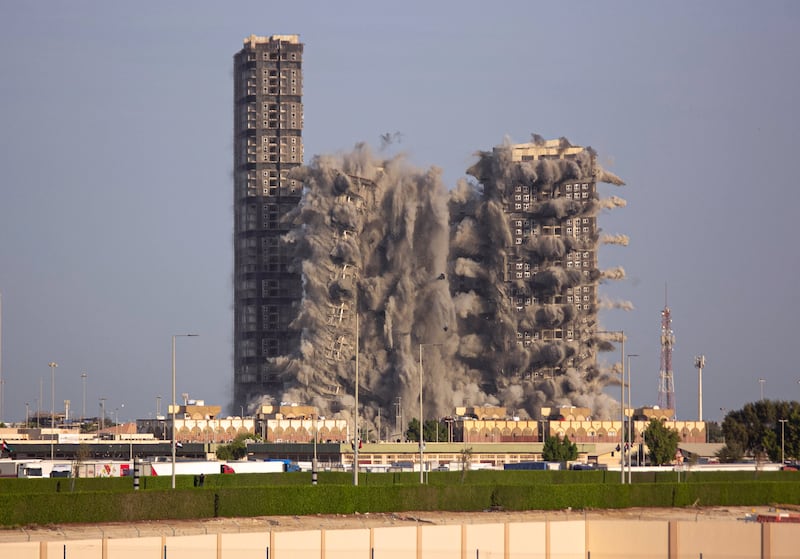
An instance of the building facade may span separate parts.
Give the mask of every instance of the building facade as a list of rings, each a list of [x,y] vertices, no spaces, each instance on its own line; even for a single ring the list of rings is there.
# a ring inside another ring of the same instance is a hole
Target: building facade
[[[598,278],[597,265],[597,226],[594,207],[598,198],[592,156],[588,173],[565,176],[561,181],[514,184],[513,199],[509,196],[504,208],[513,236],[513,246],[509,248],[507,265],[504,271],[506,294],[519,316],[516,335],[518,345],[529,346],[537,340],[548,343],[577,342],[582,346],[593,331],[588,326],[596,323]],[[531,163],[545,161],[570,162],[586,152],[582,147],[566,145],[561,140],[550,140],[539,143],[511,145],[511,162]],[[579,366],[579,362],[594,355],[584,346],[564,362],[553,367],[545,367],[540,373],[564,372],[558,368]],[[536,307],[540,320],[525,320],[526,311]],[[561,271],[566,281],[554,281]]]
[[[273,361],[278,357],[289,354],[299,343],[298,333],[289,329],[302,295],[300,274],[289,270],[289,257],[280,237],[290,230],[285,217],[300,201],[302,184],[290,176],[291,171],[303,164],[302,44],[297,35],[277,35],[262,37],[252,35],[244,40],[244,46],[234,57],[234,396],[234,410],[263,395],[280,389],[280,382]]]
[[[467,171],[477,181],[467,190],[457,190],[449,206],[452,225],[449,274],[453,296],[459,307],[459,335],[468,342],[460,344],[460,357],[471,369],[482,371],[481,391],[489,395],[508,394],[510,389],[524,395],[520,400],[531,417],[539,416],[538,407],[556,402],[603,400],[602,386],[597,368],[597,350],[614,348],[598,330],[598,283],[605,275],[598,269],[597,250],[599,239],[596,217],[602,206],[597,190],[597,182],[622,182],[598,167],[593,150],[569,144],[566,140],[537,140],[523,144],[506,144],[479,154],[478,162]],[[571,382],[556,382],[563,375],[571,375]]]

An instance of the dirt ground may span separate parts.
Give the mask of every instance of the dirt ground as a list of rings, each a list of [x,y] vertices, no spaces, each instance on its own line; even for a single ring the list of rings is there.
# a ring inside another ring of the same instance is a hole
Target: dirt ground
[[[169,520],[131,523],[77,524],[0,528],[0,543],[15,541],[44,541],[69,539],[122,538],[153,536],[176,536],[225,532],[241,532],[305,530],[323,529],[328,530],[428,524],[437,525],[575,520],[585,519],[602,520],[675,520],[690,521],[723,520],[747,520],[750,515],[773,513],[777,511],[790,512],[790,508],[761,506],[763,507],[702,507],[653,509],[641,508],[602,510],[517,511],[371,513],[347,515],[271,516],[244,518],[221,518],[202,520]]]

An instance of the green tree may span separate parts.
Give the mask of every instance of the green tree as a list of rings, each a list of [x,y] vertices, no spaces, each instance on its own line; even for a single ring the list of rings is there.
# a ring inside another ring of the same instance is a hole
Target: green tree
[[[460,455],[459,459],[461,466],[461,482],[464,482],[468,471],[470,467],[473,451],[471,447],[467,448],[466,447],[460,451]]]
[[[744,451],[739,443],[734,441],[730,441],[715,454],[721,463],[731,463],[740,462],[744,456]]]
[[[665,465],[671,463],[674,459],[678,447],[679,439],[679,435],[676,430],[666,427],[663,422],[657,419],[651,419],[644,433],[644,438],[649,450],[649,456],[651,464],[656,465]]]
[[[424,440],[427,442],[446,442],[448,439],[448,432],[446,424],[437,420],[426,420],[424,423]],[[407,441],[419,442],[419,420],[413,417],[409,422],[405,435]]]
[[[544,444],[542,454],[543,459],[547,461],[558,462],[568,462],[576,459],[578,455],[578,449],[576,444],[571,442],[566,435],[563,439],[559,437],[547,437]]]
[[[247,441],[260,440],[260,436],[249,433],[241,433],[234,440],[227,444],[221,445],[217,447],[216,454],[217,458],[221,460],[240,460],[247,455]]]
[[[706,439],[708,443],[719,443],[724,442],[724,436],[720,424],[716,422],[706,422]]]
[[[733,455],[739,449],[745,454],[753,457],[767,455],[771,461],[780,461],[782,441],[787,459],[800,457],[800,404],[796,402],[761,400],[760,401],[746,404],[742,409],[729,412],[723,421],[722,428],[724,439]],[[787,421],[782,425],[782,419]]]

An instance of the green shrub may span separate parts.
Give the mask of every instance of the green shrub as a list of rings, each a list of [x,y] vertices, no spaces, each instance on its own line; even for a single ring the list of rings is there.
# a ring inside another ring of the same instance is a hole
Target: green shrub
[[[800,485],[792,472],[761,472],[757,480],[751,472],[738,472],[744,476],[732,476],[732,472],[692,472],[691,481],[677,483],[677,473],[661,474],[637,473],[631,485],[619,484],[619,472],[567,472],[561,471],[523,472],[471,471],[464,482],[459,472],[431,472],[428,484],[420,485],[418,473],[365,474],[359,476],[359,486],[352,486],[352,474],[337,472],[320,472],[318,486],[311,486],[309,473],[206,475],[204,487],[193,487],[193,476],[176,476],[177,489],[171,490],[171,477],[143,477],[140,491],[132,491],[132,480],[128,478],[76,479],[73,491],[69,489],[71,480],[0,480],[0,526],[67,523],[124,522],[143,520],[278,515],[338,514],[422,510],[475,511],[492,509],[523,510],[593,509],[638,507],[741,506],[776,504],[800,504]]]

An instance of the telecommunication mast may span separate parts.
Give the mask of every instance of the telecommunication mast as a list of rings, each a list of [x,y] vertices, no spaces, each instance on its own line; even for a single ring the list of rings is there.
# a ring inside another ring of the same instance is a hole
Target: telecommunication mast
[[[662,312],[661,329],[661,349],[659,379],[658,404],[661,409],[671,409],[674,417],[675,412],[675,398],[674,383],[672,365],[672,356],[675,339],[671,323],[671,311],[667,304],[665,294],[665,306]]]

